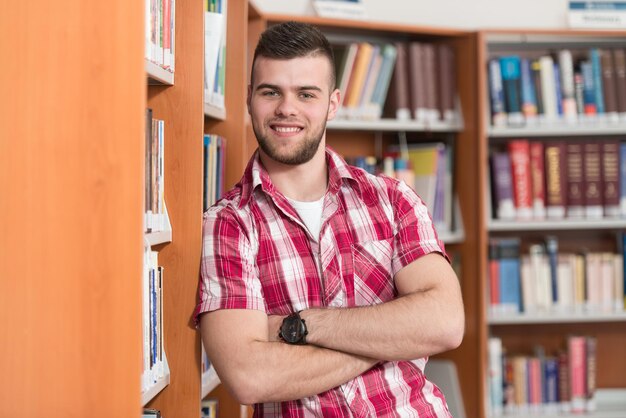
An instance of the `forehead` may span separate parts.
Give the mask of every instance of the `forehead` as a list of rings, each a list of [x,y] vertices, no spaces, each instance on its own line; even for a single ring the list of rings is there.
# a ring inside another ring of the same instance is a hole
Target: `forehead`
[[[322,55],[299,57],[288,59],[277,59],[260,56],[256,59],[253,70],[253,79],[255,85],[264,84],[269,84],[287,87],[310,85],[316,86],[322,88],[328,87],[329,80],[331,76],[331,64],[328,58]]]

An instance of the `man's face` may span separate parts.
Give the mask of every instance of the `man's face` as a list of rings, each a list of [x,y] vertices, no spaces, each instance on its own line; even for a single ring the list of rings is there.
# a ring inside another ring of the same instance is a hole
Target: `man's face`
[[[253,70],[254,85],[249,86],[248,97],[248,110],[251,116],[253,129],[262,152],[272,159],[282,164],[295,165],[306,163],[319,151],[324,149],[319,145],[325,137],[326,122],[334,117],[339,104],[339,90],[330,91],[331,62],[324,56],[310,56],[284,60],[271,59],[259,56],[256,60]]]

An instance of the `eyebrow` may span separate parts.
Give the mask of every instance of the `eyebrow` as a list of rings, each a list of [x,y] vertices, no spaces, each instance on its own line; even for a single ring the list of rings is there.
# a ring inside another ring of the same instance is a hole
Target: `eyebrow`
[[[277,85],[275,85],[267,83],[262,83],[257,86],[255,90],[268,89],[277,90],[281,90],[281,88]],[[299,91],[308,91],[312,90],[315,91],[322,92],[321,88],[313,85],[309,86],[305,85],[306,86],[301,86],[297,87],[298,92]]]

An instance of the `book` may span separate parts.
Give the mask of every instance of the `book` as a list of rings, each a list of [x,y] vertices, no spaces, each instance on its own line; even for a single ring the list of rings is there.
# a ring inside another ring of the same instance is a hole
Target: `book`
[[[574,70],[573,65],[573,60],[571,51],[567,49],[563,49],[558,52],[558,63],[560,74],[560,89],[562,96],[562,100],[561,100],[564,119],[569,122],[575,122],[577,119],[577,113],[575,95]]]
[[[581,412],[585,412],[586,406],[587,383],[586,380],[586,344],[585,337],[581,336],[570,336],[568,339],[568,355],[569,359],[571,411],[575,413]]]
[[[593,219],[599,219],[603,217],[603,203],[602,196],[603,192],[602,177],[602,165],[601,146],[599,142],[595,141],[585,142],[583,146],[584,156],[584,167],[585,185],[584,189],[585,211],[585,217]]]
[[[558,110],[556,82],[554,67],[554,62],[552,57],[548,55],[539,57],[541,94],[543,106],[543,117],[546,122],[550,123],[554,123],[558,118],[559,113]]]
[[[579,142],[568,141],[566,145],[566,178],[567,190],[566,194],[567,198],[567,218],[582,218],[585,216],[584,183],[583,144]]]
[[[517,313],[521,312],[522,305],[520,279],[520,238],[503,238],[499,240],[500,268],[499,274],[500,280],[500,301],[503,312],[508,313]]]
[[[488,249],[488,261],[489,305],[491,313],[496,313],[499,307],[500,299],[500,288],[499,265],[499,242],[495,239],[490,239]]]
[[[410,120],[411,116],[409,92],[408,57],[408,48],[406,43],[399,42],[394,44],[396,51],[396,62],[393,69],[393,73],[388,97],[386,101],[386,108],[391,116],[398,120]]]
[[[371,101],[373,108],[372,114],[375,119],[381,118],[389,87],[392,75],[393,74],[396,61],[397,51],[396,47],[392,44],[385,44],[382,50],[382,55],[383,59],[377,81],[373,92]]]
[[[521,101],[522,113],[527,124],[533,124],[537,116],[537,102],[534,83],[532,76],[531,65],[530,60],[526,58],[522,58],[520,62],[521,70]]]
[[[546,197],[547,217],[550,219],[561,219],[565,218],[566,200],[565,157],[565,142],[561,141],[552,141],[545,144],[545,166],[546,188]]]
[[[414,119],[421,122],[426,122],[429,118],[429,110],[427,107],[427,91],[425,71],[427,70],[425,63],[425,48],[423,43],[417,42],[410,42],[408,46],[408,57],[410,94],[411,112]]]
[[[493,414],[498,415],[502,414],[504,402],[503,361],[503,353],[502,342],[500,338],[490,337],[488,340],[488,369],[489,391],[491,411]]]
[[[425,86],[426,98],[427,120],[430,123],[434,123],[441,119],[441,116],[439,112],[437,89],[438,80],[440,76],[437,64],[435,48],[434,44],[426,43],[423,46],[423,66],[424,64],[423,71]]]
[[[558,280],[557,276],[558,272],[558,240],[556,236],[547,236],[545,239],[546,252],[548,259],[550,267],[550,278],[552,298],[552,302],[553,306],[556,305],[559,299],[558,290]]]
[[[494,152],[491,157],[491,163],[493,191],[496,219],[507,220],[515,219],[516,215],[516,211],[513,194],[513,180],[510,157],[508,152]]]
[[[438,67],[439,71],[438,84],[438,101],[440,114],[442,119],[447,122],[453,122],[459,119],[457,113],[455,106],[456,98],[456,67],[454,50],[451,46],[444,44],[440,44],[436,46]]]
[[[617,85],[615,73],[615,67],[613,59],[613,54],[611,50],[603,49],[599,50],[601,69],[601,75],[603,91],[604,108],[607,121],[612,122],[617,122],[619,121],[617,90]]]
[[[620,119],[626,118],[626,54],[624,50],[620,48],[616,48],[612,50],[613,56],[613,61],[615,70],[614,75],[616,88],[617,108]]]
[[[530,167],[532,186],[532,200],[533,218],[540,220],[546,218],[545,193],[545,179],[544,146],[542,142],[534,141],[530,143]]]
[[[594,86],[594,101],[596,106],[596,110],[598,114],[603,115],[605,112],[604,92],[603,88],[602,67],[600,59],[600,50],[597,48],[591,48],[589,52],[589,56]]]
[[[524,122],[521,106],[521,78],[520,57],[516,55],[504,56],[500,58],[500,62],[507,117],[508,124],[513,125],[522,125]]]
[[[522,220],[527,220],[533,218],[533,208],[532,183],[530,165],[530,146],[528,140],[517,139],[509,141],[508,146],[508,150],[511,162],[514,201],[516,213],[516,218]]]
[[[506,126],[506,112],[504,98],[504,93],[500,63],[499,59],[495,58],[489,60],[488,65],[489,87],[490,108],[492,125],[496,127]]]
[[[616,140],[605,140],[600,143],[601,148],[602,168],[602,197],[604,217],[611,218],[615,218],[620,216],[620,150],[620,143]]]

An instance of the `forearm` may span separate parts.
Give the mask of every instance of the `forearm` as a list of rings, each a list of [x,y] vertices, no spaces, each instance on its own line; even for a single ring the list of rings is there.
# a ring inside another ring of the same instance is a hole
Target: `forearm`
[[[378,361],[359,356],[314,346],[296,346],[283,343],[267,341],[267,327],[255,337],[248,337],[228,324],[236,312],[220,311],[202,317],[202,333],[207,352],[222,382],[241,403],[248,404],[299,399],[321,393],[344,383],[370,369]],[[245,324],[252,323],[258,320],[259,313],[245,313],[249,319]]]
[[[303,311],[301,315],[308,325],[309,333],[306,340],[311,344],[383,360],[410,360],[432,355],[450,349],[447,333],[453,330],[447,320],[452,316],[436,303],[429,303],[436,296],[426,292],[408,295],[380,305],[349,309],[315,309]]]
[[[408,266],[397,274],[396,281],[400,297],[378,305],[346,309],[317,309],[305,310],[300,314],[307,324],[308,332],[307,341],[311,344],[332,349],[383,360],[406,360],[420,358],[452,349],[459,345],[463,334],[464,322],[463,307],[458,280],[446,260],[439,255],[434,254],[425,256]]]

